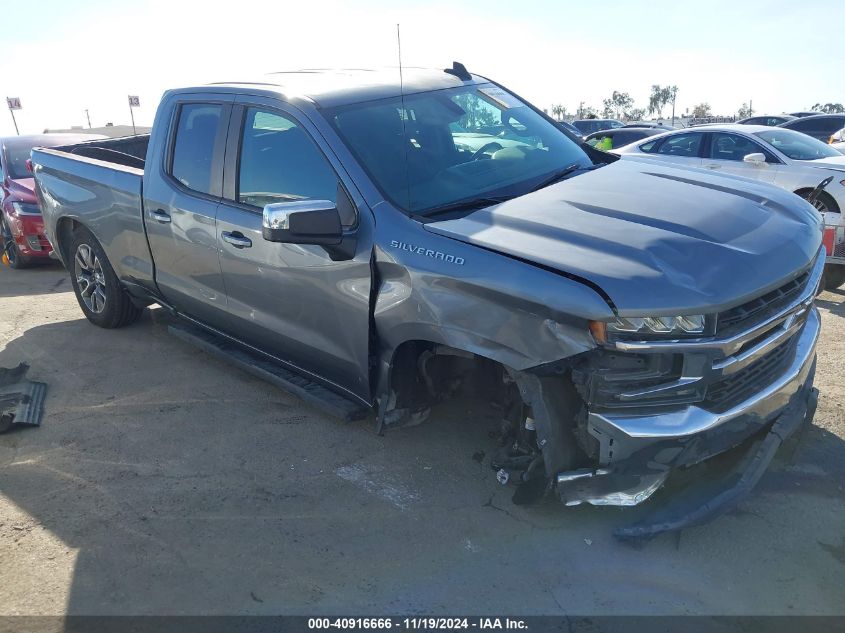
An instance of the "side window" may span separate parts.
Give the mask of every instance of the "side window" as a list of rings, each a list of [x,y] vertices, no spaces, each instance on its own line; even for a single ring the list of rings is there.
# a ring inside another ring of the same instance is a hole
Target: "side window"
[[[709,158],[715,160],[723,160],[742,161],[746,155],[753,153],[763,153],[763,149],[751,140],[739,135],[723,133],[713,133],[711,139],[710,150],[710,154]]]
[[[171,164],[171,175],[189,189],[204,193],[211,193],[211,179],[215,142],[222,115],[223,106],[211,104],[185,104],[180,108]]]
[[[789,127],[794,130],[802,132],[808,132],[814,128],[816,124],[815,121],[803,119],[792,123]]]
[[[821,131],[828,135],[832,134],[842,128],[845,123],[845,119],[834,118],[830,118],[819,121]]]
[[[249,108],[245,118],[240,150],[237,200],[244,204],[259,207],[272,203],[313,199],[328,200],[337,203],[338,193],[338,179],[333,169],[306,131],[295,121],[280,114]]]
[[[628,144],[638,139],[635,133],[629,132],[620,131],[615,133],[612,135],[613,143],[613,148],[618,148]]]
[[[640,151],[647,153],[654,153],[660,140],[653,140],[639,146]]]
[[[664,155],[669,155],[683,157],[698,157],[703,134],[699,133],[689,133],[687,134],[680,134],[666,138],[664,142],[658,147],[656,153]]]

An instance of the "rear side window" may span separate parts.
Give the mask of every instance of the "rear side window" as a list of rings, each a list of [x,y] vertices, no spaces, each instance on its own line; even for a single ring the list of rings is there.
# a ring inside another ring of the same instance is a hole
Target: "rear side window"
[[[238,201],[243,204],[259,207],[272,203],[314,199],[337,202],[338,179],[333,169],[305,130],[293,120],[279,114],[251,108],[246,113],[241,144],[238,181]]]
[[[845,117],[841,118],[837,118],[833,118],[820,120],[819,123],[820,123],[819,127],[821,131],[829,135],[832,134],[842,128],[845,123]]]
[[[684,157],[698,157],[702,138],[702,133],[694,133],[690,134],[680,134],[669,137],[657,148],[657,153],[660,154]]]
[[[659,140],[653,140],[639,146],[640,151],[647,153],[654,153],[659,142]]]
[[[211,178],[215,143],[222,115],[223,106],[212,104],[185,104],[180,108],[171,166],[171,175],[183,185],[191,190],[207,194],[211,194]]]
[[[634,132],[624,132],[620,131],[612,134],[613,146],[615,148],[621,147],[628,144],[640,139],[642,137],[640,135]]]
[[[813,130],[818,126],[815,120],[811,120],[803,119],[805,120],[794,121],[787,126],[791,129],[806,133]]]

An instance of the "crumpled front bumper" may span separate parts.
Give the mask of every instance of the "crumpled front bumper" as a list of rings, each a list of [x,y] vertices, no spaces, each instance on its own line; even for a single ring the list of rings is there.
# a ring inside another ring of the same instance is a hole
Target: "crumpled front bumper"
[[[706,483],[713,492],[710,496],[692,495],[694,508],[687,503],[679,516],[664,516],[658,521],[660,528],[652,524],[640,526],[632,532],[617,532],[619,536],[646,536],[700,522],[735,502],[750,490],[765,470],[781,443],[803,423],[809,423],[815,410],[816,391],[812,387],[815,368],[815,351],[820,331],[820,317],[815,307],[810,307],[803,327],[797,335],[794,357],[784,371],[768,385],[762,386],[754,395],[724,411],[714,412],[692,405],[678,411],[641,415],[626,413],[589,413],[587,429],[600,443],[600,468],[560,473],[557,477],[557,493],[568,506],[587,502],[596,505],[635,505],[645,500],[661,487],[673,469],[694,465],[750,442],[749,453],[757,456],[743,461],[747,476],[738,475],[732,493],[712,480]]]

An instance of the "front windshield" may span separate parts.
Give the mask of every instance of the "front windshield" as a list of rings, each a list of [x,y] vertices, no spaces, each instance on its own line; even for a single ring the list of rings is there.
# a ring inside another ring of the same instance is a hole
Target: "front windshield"
[[[770,144],[789,158],[795,160],[814,160],[824,158],[842,157],[842,154],[828,145],[814,138],[802,133],[786,129],[774,129],[755,133],[759,137]]]
[[[22,147],[5,147],[4,150],[6,157],[6,163],[9,177],[15,180],[20,179],[33,178],[32,173],[27,170],[26,165],[26,160],[30,158],[32,148],[27,145]]]
[[[416,214],[452,203],[484,197],[515,196],[528,192],[555,172],[574,164],[588,167],[592,163],[582,149],[555,125],[509,93],[490,84],[408,95],[403,99],[393,98],[339,107],[327,112],[328,118],[387,198],[404,210]]]

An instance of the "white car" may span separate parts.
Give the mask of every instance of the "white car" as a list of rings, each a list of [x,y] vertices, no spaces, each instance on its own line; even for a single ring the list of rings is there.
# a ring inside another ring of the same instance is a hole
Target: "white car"
[[[669,132],[613,150],[622,157],[657,161],[716,171],[771,183],[805,197],[825,178],[833,175],[833,180],[816,200],[815,205],[823,214],[845,210],[845,156],[833,147],[805,134],[784,128],[752,125],[724,124]]]

